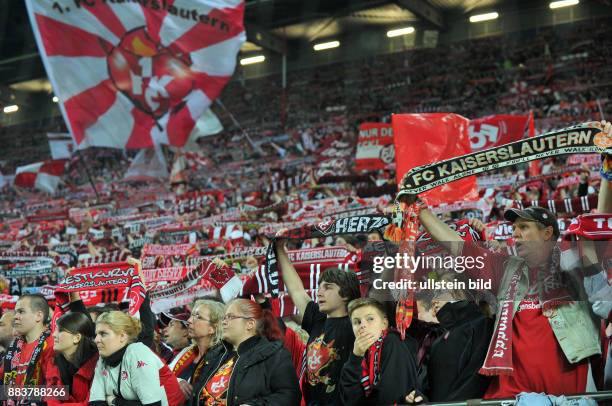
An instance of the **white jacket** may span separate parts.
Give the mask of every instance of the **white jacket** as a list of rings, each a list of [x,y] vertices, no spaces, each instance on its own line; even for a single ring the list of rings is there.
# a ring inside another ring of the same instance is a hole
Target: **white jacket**
[[[89,402],[102,401],[106,402],[107,396],[114,396],[118,389],[118,375],[121,368],[121,376],[120,391],[121,397],[127,400],[137,400],[145,405],[160,402],[162,406],[169,406],[166,393],[160,382],[160,369],[165,366],[158,356],[144,344],[139,342],[128,345],[121,363],[115,367],[106,366],[101,356],[97,363],[91,388]]]

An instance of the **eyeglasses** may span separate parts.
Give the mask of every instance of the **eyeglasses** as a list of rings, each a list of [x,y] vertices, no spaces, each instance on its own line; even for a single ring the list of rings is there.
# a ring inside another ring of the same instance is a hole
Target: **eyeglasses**
[[[190,319],[195,319],[199,321],[205,321],[209,323],[213,323],[212,322],[211,320],[200,316],[196,314],[192,314],[189,318]]]
[[[239,316],[230,314],[225,314],[222,319],[223,321],[227,321],[237,319],[244,319],[249,320],[247,319],[252,319],[252,317]]]

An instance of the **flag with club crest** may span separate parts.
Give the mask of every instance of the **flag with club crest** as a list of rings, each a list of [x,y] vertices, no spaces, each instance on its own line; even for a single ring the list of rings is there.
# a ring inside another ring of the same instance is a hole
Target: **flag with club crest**
[[[181,147],[186,143],[198,119],[218,96],[234,72],[237,54],[246,37],[243,24],[244,0],[142,0],[122,1],[90,0],[26,0],[31,23],[48,76],[59,99],[61,109],[75,143],[81,149],[93,146],[134,149],[151,147],[157,143]]]

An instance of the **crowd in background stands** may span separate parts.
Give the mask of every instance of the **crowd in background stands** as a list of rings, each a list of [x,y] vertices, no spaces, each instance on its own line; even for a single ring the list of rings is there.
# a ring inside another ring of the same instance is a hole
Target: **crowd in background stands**
[[[303,201],[329,197],[356,196],[358,191],[374,191],[370,196],[392,194],[395,176],[393,171],[372,172],[358,184],[353,182],[317,185],[315,180],[326,174],[355,175],[352,165],[357,138],[357,124],[365,119],[388,119],[390,112],[452,111],[473,118],[490,114],[512,113],[525,114],[533,108],[538,129],[547,130],[612,114],[612,107],[607,98],[612,92],[612,70],[608,62],[609,47],[600,46],[610,34],[610,27],[604,20],[587,23],[541,29],[537,33],[525,32],[502,37],[480,39],[448,46],[379,56],[355,62],[338,63],[288,73],[286,129],[281,128],[279,79],[274,76],[230,83],[222,95],[225,104],[244,127],[239,130],[229,124],[221,135],[200,139],[201,157],[206,157],[204,167],[190,161],[186,183],[178,185],[159,184],[157,191],[180,194],[203,189],[221,190],[225,198],[215,207],[207,206],[196,208],[197,217],[206,217],[234,207],[240,208],[246,205],[261,207],[297,196]],[[133,196],[143,185],[120,183],[131,160],[130,153],[98,148],[83,151],[70,161],[64,185],[56,197],[70,199],[93,195],[92,182],[100,195]],[[563,188],[556,187],[561,178],[573,175],[566,173],[518,190],[508,187],[496,189],[494,194],[485,196],[492,202],[492,211],[481,215],[488,220],[499,219],[498,207],[503,207],[503,199],[522,200],[552,199],[578,196],[579,183]],[[0,212],[21,209],[37,201],[37,194],[5,186],[0,197]],[[276,181],[303,173],[311,175],[302,187],[265,191]],[[566,158],[555,158],[542,163],[543,175],[567,167]],[[6,159],[0,171],[6,174],[20,161],[16,152]],[[498,171],[525,179],[527,170],[526,166]],[[171,164],[176,156],[174,152],[165,150],[167,162]],[[283,214],[272,211],[268,219],[280,220]],[[218,112],[223,122],[230,123],[225,111]],[[126,242],[116,242],[116,249],[126,249]],[[335,155],[341,150],[351,150],[346,156]],[[27,153],[30,162],[36,159],[36,154]],[[95,247],[95,252],[104,251],[109,247]],[[249,135],[252,143],[243,137],[244,131]],[[41,136],[39,142],[46,146],[46,139]],[[60,242],[65,242],[65,236],[58,235]]]
[[[426,49],[420,49],[302,69],[288,72],[285,103],[279,74],[253,79],[240,79],[240,73],[224,90],[222,101],[229,111],[213,106],[227,130],[215,140],[206,140],[207,151],[217,151],[221,159],[257,157],[261,152],[252,150],[242,138],[243,130],[256,141],[260,138],[306,131],[317,132],[343,117],[346,131],[353,133],[359,123],[367,120],[380,121],[395,112],[453,112],[472,118],[493,114],[525,114],[530,110],[534,111],[537,129],[544,131],[593,118],[599,113],[609,117],[612,112],[608,98],[611,93],[612,71],[608,62],[612,51],[604,45],[612,30],[605,19],[508,34],[503,36],[479,39]],[[22,126],[1,128],[3,138],[7,140],[2,173],[11,173],[15,166],[46,158],[48,153],[45,131],[61,131],[61,118],[40,122],[34,129]],[[285,149],[295,148],[298,139],[291,138],[276,144]],[[227,113],[232,113],[244,129],[236,129]],[[266,144],[263,153],[276,156],[276,149]]]
[[[543,131],[612,115],[608,98],[612,91],[611,47],[602,45],[612,36],[612,27],[604,20],[498,38],[488,38],[440,47],[379,56],[355,62],[338,63],[289,73],[286,104],[286,123],[283,129],[280,81],[278,76],[231,82],[222,95],[224,104],[240,122],[242,130],[228,125],[221,135],[200,139],[201,152],[194,156],[165,149],[167,163],[185,162],[180,181],[151,183],[123,182],[123,177],[134,154],[102,149],[85,150],[71,160],[64,184],[52,199],[35,192],[4,187],[0,194],[0,251],[72,253],[74,259],[60,265],[63,271],[73,264],[86,264],[114,253],[119,257],[140,257],[143,238],[152,243],[163,243],[163,232],[142,227],[127,227],[129,220],[107,223],[103,219],[140,214],[151,217],[171,216],[168,227],[195,227],[195,242],[189,233],[172,243],[194,242],[201,256],[228,254],[237,247],[266,247],[269,228],[322,219],[320,215],[307,215],[322,210],[374,208],[379,211],[387,206],[396,187],[394,170],[374,171],[361,176],[353,171],[358,124],[365,120],[388,120],[391,112],[452,111],[471,118],[500,113],[526,114],[533,109],[538,129]],[[482,200],[487,203],[479,209],[452,213],[453,218],[474,217],[487,221],[503,220],[502,211],[513,201],[563,198],[596,194],[600,179],[590,176],[599,163],[583,165],[567,173],[567,157],[546,160],[540,163],[543,175],[560,172],[535,184],[516,185],[529,178],[527,164],[498,171],[508,178],[516,175],[516,182],[502,187],[481,188]],[[226,338],[237,346],[251,339],[252,346],[268,356],[279,348],[252,337],[271,337],[278,333],[253,302],[234,302],[225,312],[216,314],[217,328],[222,317],[224,327],[239,318],[258,322],[251,326],[244,324],[244,331],[230,330]],[[289,249],[340,246],[357,253],[372,236],[340,236],[291,242]],[[57,284],[57,274],[44,278],[0,278],[0,294],[23,295],[32,287]],[[252,254],[224,260],[239,274],[248,275],[257,271],[263,261]],[[215,237],[215,225],[229,215],[242,223],[238,234]],[[191,316],[178,315],[185,309],[173,309],[175,319],[192,329],[197,317],[210,318],[212,310],[207,307],[205,316],[195,316],[198,305],[190,307]],[[302,305],[310,319],[306,324],[308,333],[319,332],[322,312]],[[116,334],[124,332],[134,346],[139,329],[125,320]],[[16,153],[0,170],[7,174],[21,161]],[[133,347],[127,357],[150,356],[143,346]],[[35,221],[35,217],[65,212],[59,220]],[[343,175],[346,179],[331,183],[318,182],[327,175]],[[96,401],[104,402],[103,382],[97,382]],[[295,382],[288,382],[288,398],[296,400]],[[558,183],[572,175],[580,179],[561,188]],[[223,123],[230,123],[225,111],[218,111]],[[196,202],[202,192],[209,192],[201,204]],[[148,358],[162,374],[163,366]],[[292,184],[285,182],[292,177],[300,179]],[[220,358],[229,365],[235,358]],[[287,368],[288,358],[278,362]],[[100,323],[112,326],[110,318]],[[128,390],[136,391],[134,381]],[[28,158],[36,161],[35,151]]]

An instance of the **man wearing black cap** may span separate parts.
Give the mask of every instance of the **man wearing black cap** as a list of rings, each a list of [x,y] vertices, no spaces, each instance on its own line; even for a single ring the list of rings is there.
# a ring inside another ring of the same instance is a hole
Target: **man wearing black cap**
[[[514,256],[490,251],[473,243],[464,244],[460,236],[437,217],[421,203],[420,221],[434,239],[446,246],[453,255],[483,259],[484,267],[467,269],[466,273],[472,281],[476,279],[491,280],[492,292],[497,294],[498,302],[495,329],[484,364],[478,373],[494,377],[484,398],[502,398],[513,397],[522,392],[542,392],[556,395],[588,392],[596,389],[590,385],[588,357],[600,354],[600,340],[587,300],[577,297],[576,291],[583,293],[581,285],[568,283],[565,272],[560,272],[559,264],[560,252],[556,242],[560,233],[556,217],[550,211],[540,207],[531,207],[523,210],[511,209],[506,211],[504,217],[513,223],[513,237],[518,255]],[[484,224],[472,221],[472,226],[483,228]]]
[[[540,261],[547,261],[552,247],[560,236],[559,226],[556,217],[549,210],[539,207],[531,207],[521,210],[512,208],[507,210],[504,214],[505,219],[513,223],[513,235],[518,255],[527,261],[536,264]]]

